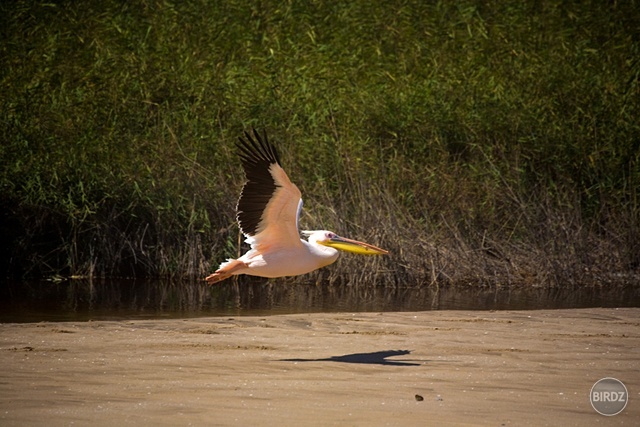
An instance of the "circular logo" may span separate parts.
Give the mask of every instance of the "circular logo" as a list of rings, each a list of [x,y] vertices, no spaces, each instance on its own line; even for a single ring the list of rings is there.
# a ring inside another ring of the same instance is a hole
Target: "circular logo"
[[[625,385],[620,381],[614,378],[603,378],[596,382],[593,386],[590,393],[590,401],[593,408],[602,415],[609,416],[617,415],[624,410],[628,402],[628,392]]]

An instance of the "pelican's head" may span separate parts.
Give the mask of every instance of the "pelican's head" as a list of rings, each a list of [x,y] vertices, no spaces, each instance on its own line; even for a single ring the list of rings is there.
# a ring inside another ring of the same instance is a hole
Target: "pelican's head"
[[[333,232],[325,230],[314,230],[312,231],[302,231],[302,233],[308,237],[309,242],[325,246],[332,247],[339,250],[360,254],[371,255],[388,254],[388,251],[366,243],[349,239],[339,236]]]

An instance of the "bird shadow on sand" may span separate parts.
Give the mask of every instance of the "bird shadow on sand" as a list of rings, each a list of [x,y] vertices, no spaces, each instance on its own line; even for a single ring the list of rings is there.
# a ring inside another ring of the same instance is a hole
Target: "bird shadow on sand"
[[[282,359],[279,361],[296,362],[334,362],[375,365],[396,366],[419,366],[423,364],[412,360],[388,360],[390,357],[406,355],[412,352],[409,350],[384,350],[386,351],[381,351],[366,353],[357,353],[338,356],[333,356],[326,358],[304,359],[306,358]]]

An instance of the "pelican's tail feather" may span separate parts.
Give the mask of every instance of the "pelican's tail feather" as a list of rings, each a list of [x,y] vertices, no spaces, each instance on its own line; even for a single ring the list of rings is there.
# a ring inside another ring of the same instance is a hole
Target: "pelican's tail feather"
[[[235,274],[239,274],[239,270],[243,269],[248,267],[246,263],[240,260],[236,259],[229,259],[228,261],[221,264],[218,270],[213,273],[205,278],[206,282],[210,285],[217,283],[226,279]]]

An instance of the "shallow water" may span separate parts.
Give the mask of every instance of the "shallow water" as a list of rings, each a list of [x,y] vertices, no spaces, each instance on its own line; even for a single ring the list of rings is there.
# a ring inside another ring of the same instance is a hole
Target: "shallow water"
[[[457,288],[415,287],[397,288],[318,285],[259,281],[238,284],[230,281],[210,287],[202,283],[122,280],[72,280],[55,283],[51,282],[9,283],[0,291],[0,322],[21,322],[153,318],[259,315],[322,312],[365,312],[445,310],[523,310],[602,307],[640,307],[640,286],[631,286],[614,288],[596,287],[587,288],[571,287],[549,289],[537,288]]]

